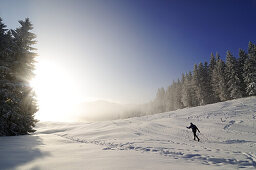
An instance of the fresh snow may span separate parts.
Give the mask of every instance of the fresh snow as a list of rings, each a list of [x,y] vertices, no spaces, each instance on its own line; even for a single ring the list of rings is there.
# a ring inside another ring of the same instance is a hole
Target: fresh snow
[[[96,170],[142,169],[204,169],[256,169],[256,97],[249,97],[235,100],[191,108],[182,109],[170,112],[140,117],[136,117],[127,119],[109,121],[80,123],[67,123],[39,122],[36,127],[37,131],[34,135],[7,137],[0,137],[0,169],[89,169]],[[191,129],[186,128],[191,122],[195,123],[201,132],[199,135],[200,142],[194,141]]]

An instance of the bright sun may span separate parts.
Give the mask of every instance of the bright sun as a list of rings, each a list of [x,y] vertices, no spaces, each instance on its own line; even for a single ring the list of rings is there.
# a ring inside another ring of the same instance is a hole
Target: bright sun
[[[34,89],[36,93],[39,107],[39,111],[35,114],[36,119],[43,121],[69,121],[71,117],[72,108],[78,101],[78,95],[76,85],[71,76],[62,68],[55,64],[50,62],[41,61],[37,63],[35,72],[36,76],[31,82],[31,84]]]

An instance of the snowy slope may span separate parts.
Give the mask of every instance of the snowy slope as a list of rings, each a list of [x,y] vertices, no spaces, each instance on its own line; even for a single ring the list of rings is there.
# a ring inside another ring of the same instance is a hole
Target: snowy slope
[[[32,168],[43,169],[82,169],[183,169],[187,168],[194,169],[256,169],[256,96],[247,98],[235,100],[209,105],[183,109],[170,112],[121,120],[99,122],[81,123],[39,123],[36,134],[32,136],[12,137],[8,137],[0,138],[0,164],[4,168],[9,168],[28,169]],[[3,156],[3,151],[8,152],[8,147],[16,147],[9,142],[19,137],[21,142],[29,138],[40,138],[42,144],[36,144],[32,149],[37,149],[39,153],[47,152],[43,156],[39,156],[35,153],[38,157],[31,160],[26,160],[21,163],[15,164],[15,154],[11,152],[11,155],[14,161]],[[200,142],[194,141],[192,132],[185,127],[190,125],[190,121],[197,125],[201,132],[199,135]],[[58,155],[65,155],[60,158]]]

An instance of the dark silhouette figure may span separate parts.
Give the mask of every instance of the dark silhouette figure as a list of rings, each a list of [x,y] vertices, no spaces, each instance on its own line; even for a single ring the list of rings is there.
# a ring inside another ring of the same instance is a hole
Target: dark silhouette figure
[[[199,128],[198,130],[197,126],[192,123],[191,122],[189,127],[186,128],[190,129],[191,128],[194,135],[194,139],[195,141],[197,137],[199,143],[200,140],[196,134],[196,132],[197,130],[200,134]]]

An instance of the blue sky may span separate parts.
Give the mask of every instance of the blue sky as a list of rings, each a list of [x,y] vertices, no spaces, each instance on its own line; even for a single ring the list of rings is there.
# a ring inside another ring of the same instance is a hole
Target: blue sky
[[[88,1],[76,0],[46,0],[42,1],[36,0],[0,0],[0,15],[6,25],[10,28],[18,27],[18,21],[28,16],[34,25],[34,31],[37,35],[38,59],[54,63],[61,67],[68,75],[75,83],[81,100],[90,100],[101,99],[124,103],[142,103],[152,100],[158,87],[166,87],[174,80],[181,76],[182,72],[193,70],[193,65],[200,62],[209,61],[210,53],[218,52],[223,59],[228,49],[237,56],[239,48],[246,49],[249,41],[255,42],[256,32],[256,1],[252,0],[186,0],[157,0],[153,1],[147,0],[92,0]]]

